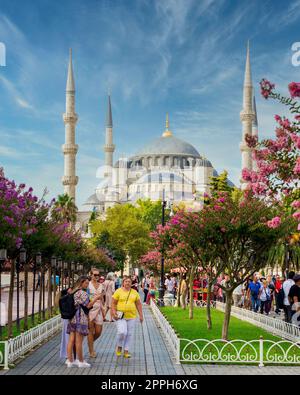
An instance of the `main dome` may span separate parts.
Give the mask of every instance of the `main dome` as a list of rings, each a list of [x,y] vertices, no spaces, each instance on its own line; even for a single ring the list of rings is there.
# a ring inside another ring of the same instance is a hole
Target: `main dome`
[[[157,138],[147,145],[137,153],[137,156],[160,155],[175,155],[179,156],[179,155],[195,157],[199,158],[201,157],[198,151],[190,144],[182,140],[177,138],[172,135],[166,137],[164,136]]]

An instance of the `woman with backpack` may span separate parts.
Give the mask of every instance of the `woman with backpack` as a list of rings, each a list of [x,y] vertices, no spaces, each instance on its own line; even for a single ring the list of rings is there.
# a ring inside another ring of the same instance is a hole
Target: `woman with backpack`
[[[265,311],[266,316],[267,314],[268,316],[271,309],[271,289],[270,289],[266,280],[263,280],[263,284],[259,291],[260,308],[260,312],[262,315]]]
[[[112,297],[115,291],[115,286],[114,273],[110,272],[109,274],[108,272],[106,279],[104,283],[105,295],[105,317],[107,317],[107,313],[109,312],[110,319],[109,320],[111,323],[113,320],[113,318],[111,313]]]
[[[76,366],[80,368],[91,367],[83,358],[83,348],[82,346],[84,337],[88,335],[89,331],[88,326],[88,319],[89,311],[101,298],[100,294],[96,295],[91,301],[87,291],[89,284],[89,279],[86,275],[79,278],[79,288],[73,294],[74,300],[75,314],[73,318],[69,320],[67,331],[69,335],[69,339],[67,351],[68,351],[68,359],[66,363],[68,367]],[[74,362],[73,355],[73,350],[75,344],[76,350],[77,358]]]

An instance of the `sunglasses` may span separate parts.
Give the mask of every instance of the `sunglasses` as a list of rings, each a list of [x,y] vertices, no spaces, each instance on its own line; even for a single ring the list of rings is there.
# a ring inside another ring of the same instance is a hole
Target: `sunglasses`
[[[98,274],[93,274],[94,277],[100,277],[100,275]]]

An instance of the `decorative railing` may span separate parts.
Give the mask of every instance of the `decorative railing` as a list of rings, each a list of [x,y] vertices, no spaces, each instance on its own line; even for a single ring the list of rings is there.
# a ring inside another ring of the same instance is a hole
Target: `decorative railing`
[[[293,324],[287,323],[280,319],[271,317],[258,313],[248,310],[237,307],[232,306],[231,314],[235,317],[253,324],[274,334],[283,338],[290,340],[294,342],[300,342],[300,327]],[[221,311],[225,311],[225,304],[221,302],[216,302],[216,308]]]
[[[222,339],[209,340],[205,339],[196,339],[194,340],[178,338],[177,334],[153,300],[151,300],[151,308],[155,318],[169,346],[169,349],[175,357],[177,363],[208,363],[231,364],[254,364],[262,367],[266,364],[271,365],[300,365],[300,343],[288,340],[272,341],[261,338],[256,340],[246,341],[237,339],[237,340],[226,341]],[[206,307],[206,302],[196,304],[201,307]],[[221,309],[220,302],[215,303],[216,308]]]
[[[261,338],[258,340],[247,341],[239,340],[225,341],[221,339],[210,340],[204,339],[188,340],[190,339],[180,339],[180,355],[179,362],[200,363],[243,364],[258,364],[260,368],[266,364],[271,365],[275,364],[282,365],[300,365],[300,345],[291,341],[283,340],[277,342]]]
[[[6,371],[8,368],[8,342],[6,342],[2,341],[1,343],[0,341],[0,368],[4,368]]]
[[[20,335],[5,342],[0,342],[5,345],[2,347],[4,351],[0,348],[0,367],[5,366],[3,367],[8,368],[8,365],[13,363],[20,358],[37,346],[47,340],[54,335],[60,330],[62,325],[61,321],[61,317],[60,315],[48,320],[41,324],[25,332]]]
[[[155,303],[152,298],[150,301],[150,306],[153,314],[157,322],[157,323],[170,347],[170,349],[176,359],[176,362],[179,363],[179,360],[178,360],[180,352],[180,341],[175,331]]]

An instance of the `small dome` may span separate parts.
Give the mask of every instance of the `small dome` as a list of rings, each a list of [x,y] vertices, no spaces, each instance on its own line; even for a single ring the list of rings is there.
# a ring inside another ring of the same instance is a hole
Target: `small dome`
[[[84,205],[88,205],[92,206],[99,205],[100,202],[97,197],[96,193],[92,195],[91,195],[84,204]]]
[[[190,144],[186,142],[171,135],[166,137],[163,136],[156,139],[149,144],[144,147],[136,156],[159,155],[174,155],[179,156],[179,155],[195,157],[200,158],[199,152]]]

